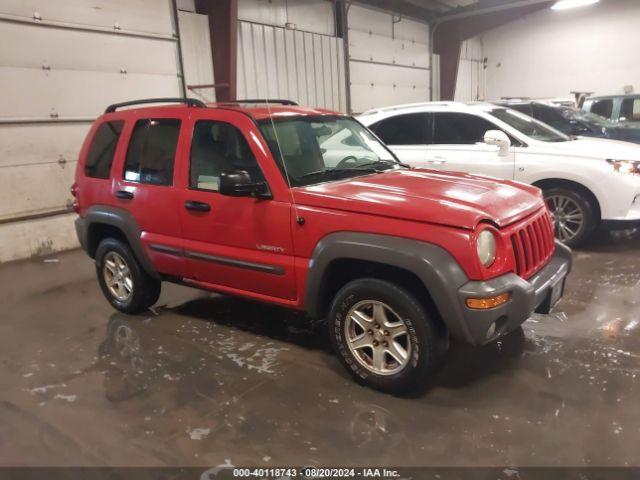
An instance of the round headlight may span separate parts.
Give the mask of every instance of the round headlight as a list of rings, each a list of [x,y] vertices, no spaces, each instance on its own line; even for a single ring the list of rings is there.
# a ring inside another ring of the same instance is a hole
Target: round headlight
[[[477,252],[480,262],[487,268],[491,266],[495,260],[496,256],[496,241],[492,231],[484,229],[477,237]]]

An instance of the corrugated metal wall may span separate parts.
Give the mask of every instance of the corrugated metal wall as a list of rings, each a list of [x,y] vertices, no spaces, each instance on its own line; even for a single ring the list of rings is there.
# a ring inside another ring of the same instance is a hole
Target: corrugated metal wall
[[[430,65],[429,28],[427,24],[396,16],[389,13],[357,5],[351,5],[348,15],[348,20],[351,108],[353,112],[362,112],[372,108],[404,103],[426,101],[430,100]]]
[[[335,17],[332,2],[324,0],[238,0],[238,19],[245,21],[279,27],[284,27],[288,24],[298,30],[331,36],[335,36]]]
[[[183,59],[184,79],[188,89],[188,96],[199,98],[206,102],[216,102],[215,88],[188,88],[192,86],[198,86],[215,84],[211,42],[208,16],[188,11],[179,11],[178,15],[180,30],[180,43]]]
[[[486,71],[482,44],[480,39],[477,37],[468,40],[462,43],[454,99],[457,101],[482,101],[486,99]]]
[[[238,55],[237,64],[238,98],[279,98],[293,100],[304,105],[326,108],[339,111],[346,111],[346,83],[343,40],[335,36],[335,16],[332,3],[325,0],[238,0]]]
[[[0,246],[0,262],[69,247],[76,245],[72,214],[45,217],[67,209],[71,201],[69,190],[73,180],[78,152],[91,121],[110,103],[135,98],[181,95],[177,47],[170,0],[95,0],[88,2],[73,0],[0,0],[0,99]],[[28,218],[42,215],[37,221]]]
[[[344,53],[342,40],[331,36],[241,21],[238,30],[238,98],[278,98],[294,100],[303,105],[326,108],[338,111],[346,111]]]

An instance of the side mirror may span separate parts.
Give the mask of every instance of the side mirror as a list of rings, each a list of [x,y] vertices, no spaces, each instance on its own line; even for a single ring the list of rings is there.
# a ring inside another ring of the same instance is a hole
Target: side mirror
[[[266,183],[264,182],[253,182],[248,172],[244,171],[233,171],[220,174],[219,187],[219,193],[223,195],[238,197],[250,196],[255,198],[268,199],[273,198]]]
[[[499,156],[507,156],[509,153],[509,149],[511,145],[511,142],[509,138],[503,131],[499,130],[490,130],[485,133],[484,138],[484,143],[490,145],[494,145],[499,147]]]

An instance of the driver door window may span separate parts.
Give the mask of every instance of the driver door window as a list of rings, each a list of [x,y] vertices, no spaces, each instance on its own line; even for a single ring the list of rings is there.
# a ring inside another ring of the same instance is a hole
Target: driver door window
[[[483,143],[484,139],[484,134],[489,130],[500,129],[490,122],[478,116],[461,113],[440,113],[435,113],[433,144],[473,145],[477,143]]]
[[[498,126],[479,116],[465,113],[453,112],[435,112],[433,126],[433,144],[427,148],[427,168],[432,168],[488,175],[503,178],[512,178],[514,157],[513,151],[506,157],[499,156],[499,147],[492,145],[484,144],[484,134],[490,130],[501,130]]]
[[[264,178],[256,160],[243,134],[233,125],[219,121],[198,121],[195,125],[191,147],[189,185],[191,189],[218,191],[220,175],[224,173],[243,170],[248,172],[254,182],[262,182]]]

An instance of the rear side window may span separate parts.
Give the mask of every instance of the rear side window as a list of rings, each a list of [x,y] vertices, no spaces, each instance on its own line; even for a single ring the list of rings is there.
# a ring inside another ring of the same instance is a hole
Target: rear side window
[[[599,115],[606,118],[611,118],[613,111],[613,100],[609,99],[605,99],[603,100],[597,100],[592,103],[590,111],[595,114]]]
[[[109,178],[115,152],[116,148],[123,126],[123,121],[104,122],[98,127],[89,149],[84,168],[85,174],[88,177],[103,179]]]
[[[429,134],[431,130],[430,117],[429,113],[415,113],[411,114],[400,115],[385,119],[369,127],[382,141],[388,145],[424,145],[429,143]]]
[[[156,185],[171,186],[173,182],[173,174],[175,155],[180,129],[180,120],[174,119],[144,119],[136,122],[131,138],[126,158],[124,176],[125,180]]]
[[[620,117],[620,121],[640,121],[640,98],[627,98],[622,101]]]
[[[497,126],[480,117],[463,113],[452,113],[436,112],[434,115],[434,144],[475,144],[484,141],[484,135],[489,130],[500,130]]]

